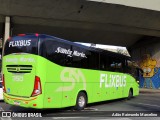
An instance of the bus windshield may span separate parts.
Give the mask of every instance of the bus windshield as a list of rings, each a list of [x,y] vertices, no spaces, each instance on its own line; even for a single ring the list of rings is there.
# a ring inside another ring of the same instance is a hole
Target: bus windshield
[[[5,44],[4,55],[14,54],[15,52],[15,54],[18,53],[29,53],[37,55],[38,53],[38,37],[34,35],[29,35],[25,36],[18,36],[8,39]]]

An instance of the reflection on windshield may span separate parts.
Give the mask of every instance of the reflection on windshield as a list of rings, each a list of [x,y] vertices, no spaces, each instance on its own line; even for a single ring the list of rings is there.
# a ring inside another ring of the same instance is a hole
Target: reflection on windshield
[[[37,55],[38,53],[38,40],[36,36],[32,35],[29,35],[21,37],[19,36],[13,37],[9,40],[7,40],[5,44],[4,55],[15,54],[28,54],[28,53]]]

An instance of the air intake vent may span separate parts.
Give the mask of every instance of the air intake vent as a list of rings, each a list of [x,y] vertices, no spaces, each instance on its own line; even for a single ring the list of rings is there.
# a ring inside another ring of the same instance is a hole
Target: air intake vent
[[[7,66],[7,71],[13,73],[30,73],[32,70],[32,65],[7,65],[6,68]]]

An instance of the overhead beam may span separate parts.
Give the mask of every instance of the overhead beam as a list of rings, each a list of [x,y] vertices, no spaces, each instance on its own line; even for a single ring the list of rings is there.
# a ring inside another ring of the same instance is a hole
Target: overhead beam
[[[81,29],[89,30],[100,31],[106,31],[106,32],[110,31],[121,32],[134,34],[138,34],[151,36],[155,36],[160,37],[160,30],[149,28],[138,27],[129,25],[114,23],[102,23],[94,22],[80,21],[72,20],[50,19],[43,19],[31,17],[24,17],[14,16],[16,17],[12,17],[12,20],[13,24],[21,24],[32,25],[36,25],[54,27],[66,28]]]

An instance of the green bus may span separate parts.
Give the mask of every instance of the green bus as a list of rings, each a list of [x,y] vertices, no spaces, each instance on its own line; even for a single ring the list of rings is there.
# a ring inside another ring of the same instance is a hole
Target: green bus
[[[137,70],[132,64],[131,58],[124,55],[108,51],[82,45],[55,37],[43,34],[19,34],[18,36],[12,37],[8,39],[5,43],[4,47],[2,69],[2,80],[4,101],[9,104],[14,105],[31,108],[43,109],[44,108],[62,108],[71,106],[75,106],[75,109],[80,110],[84,109],[87,103],[91,103],[122,98],[130,98],[139,94],[139,85],[137,81]]]

